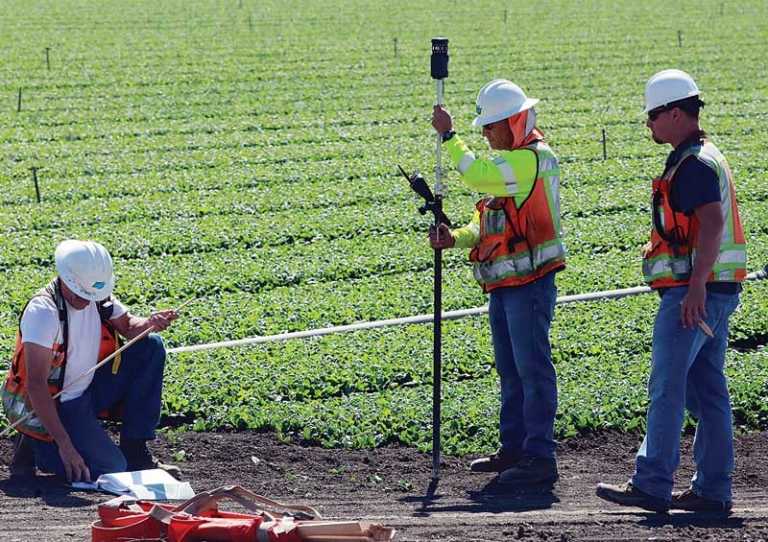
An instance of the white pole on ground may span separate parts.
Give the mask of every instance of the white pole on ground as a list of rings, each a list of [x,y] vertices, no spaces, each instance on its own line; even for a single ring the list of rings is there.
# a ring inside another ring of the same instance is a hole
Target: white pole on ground
[[[332,334],[406,325],[430,323],[434,321],[434,313],[399,318],[362,322],[358,323],[263,336],[193,345],[171,348],[166,351],[170,354],[193,352],[254,345],[274,342],[317,337]],[[627,288],[561,296],[557,298],[556,304],[561,305],[574,303],[616,299],[650,293],[654,291],[645,285]],[[488,312],[488,305],[478,307],[442,312],[441,320],[455,320],[471,316],[483,315]],[[756,281],[768,278],[768,264],[764,269],[750,273],[746,277],[746,281]]]

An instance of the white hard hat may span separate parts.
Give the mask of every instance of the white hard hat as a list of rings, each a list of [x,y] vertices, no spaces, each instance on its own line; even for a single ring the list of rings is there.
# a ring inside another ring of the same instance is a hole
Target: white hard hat
[[[540,100],[528,98],[520,87],[510,81],[503,79],[496,79],[486,84],[479,92],[476,103],[477,116],[473,122],[473,126],[483,126],[509,117],[531,108]]]
[[[644,113],[676,101],[699,95],[700,91],[692,77],[684,71],[673,69],[669,69],[658,72],[648,80],[645,90],[645,106]]]
[[[93,241],[65,240],[58,245],[55,251],[55,264],[59,276],[70,290],[78,296],[89,301],[102,301],[111,295],[115,281],[111,256],[101,244]]]

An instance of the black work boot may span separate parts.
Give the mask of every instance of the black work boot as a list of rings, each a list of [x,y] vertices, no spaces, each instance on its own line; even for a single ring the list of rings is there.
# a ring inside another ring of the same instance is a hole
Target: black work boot
[[[30,478],[36,475],[34,452],[31,437],[18,433],[14,439],[13,450],[13,456],[9,467],[11,477],[20,478]]]
[[[553,484],[559,479],[559,475],[557,467],[557,463],[554,458],[526,456],[511,467],[503,471],[499,476],[498,482],[503,485],[526,486],[535,486]]]
[[[178,466],[162,463],[153,456],[147,447],[146,440],[140,439],[125,439],[121,438],[120,444],[120,448],[126,458],[128,471],[135,471],[153,469],[160,469],[167,472],[177,479],[181,479],[181,470]]]
[[[522,455],[518,453],[505,452],[502,448],[499,451],[489,456],[476,459],[470,463],[470,470],[473,472],[501,472],[511,467],[521,459]]]

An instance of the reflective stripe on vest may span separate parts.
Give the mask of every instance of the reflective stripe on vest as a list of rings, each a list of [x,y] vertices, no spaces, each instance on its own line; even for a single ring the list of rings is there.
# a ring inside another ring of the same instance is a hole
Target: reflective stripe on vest
[[[21,419],[33,410],[27,389],[27,372],[24,360],[24,348],[20,333],[17,333],[16,348],[6,381],[2,389],[2,403],[8,421],[12,424]],[[47,381],[49,394],[53,396],[61,389],[60,383],[65,361],[64,344],[57,342],[52,347],[54,353]],[[21,432],[38,439],[48,441],[52,440],[37,416],[33,415],[15,428]]]
[[[477,203],[477,208],[480,214],[480,240],[470,253],[475,278],[487,292],[499,287],[519,286],[533,281],[554,269],[564,267],[565,249],[561,238],[559,208],[559,168],[557,159],[548,146],[541,141],[525,147],[536,154],[538,167],[536,177],[530,193],[519,208],[515,205],[515,197],[485,198]],[[515,170],[503,157],[494,161],[503,173],[502,163],[511,171]],[[509,184],[510,179],[504,174]]]
[[[502,157],[496,157],[493,161],[502,175],[507,191],[511,194],[517,193],[517,178],[511,165]]]
[[[559,240],[554,240],[548,245],[539,245],[533,249],[534,256],[533,265],[528,253],[504,256],[489,262],[478,262],[473,269],[474,278],[479,282],[487,284],[510,277],[523,277],[530,274],[533,269],[542,267],[553,260],[565,258],[565,248]]]
[[[742,281],[746,275],[746,244],[737,206],[732,174],[725,158],[713,144],[705,140],[703,144],[693,146],[685,150],[677,163],[668,169],[662,177],[653,181],[653,202],[658,202],[658,207],[651,209],[654,216],[650,250],[645,253],[643,261],[643,272],[645,280],[654,288],[687,285],[695,262],[699,228],[698,219],[672,210],[670,202],[670,187],[677,169],[687,157],[693,156],[714,170],[720,183],[721,207],[724,218],[724,226],[718,257],[707,281]],[[665,236],[677,238],[673,240],[664,239]],[[661,226],[664,235],[656,227]]]

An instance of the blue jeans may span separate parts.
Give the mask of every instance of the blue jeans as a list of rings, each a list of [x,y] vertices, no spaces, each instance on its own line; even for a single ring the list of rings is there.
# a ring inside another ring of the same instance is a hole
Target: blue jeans
[[[667,500],[671,499],[674,473],[679,463],[679,444],[685,408],[698,420],[694,443],[694,458],[697,469],[691,484],[694,492],[705,498],[721,501],[731,501],[731,476],[734,465],[732,414],[726,378],[723,371],[728,340],[728,319],[739,303],[739,294],[706,293],[706,321],[715,336],[711,339],[698,326],[688,329],[683,327],[680,318],[680,304],[689,289],[685,286],[669,289],[662,298],[653,333],[652,364],[649,385],[649,405],[647,419],[647,432],[636,459],[636,468],[632,481],[633,485],[646,493]]]
[[[159,420],[161,405],[162,384],[166,353],[160,336],[152,334],[123,351],[119,372],[113,376],[111,361],[97,370],[90,385],[80,397],[58,404],[58,414],[74,446],[83,458],[90,471],[93,481],[101,474],[126,471],[126,458],[104,429],[96,414],[122,403],[121,439],[151,440],[155,438],[155,428]],[[35,462],[40,470],[64,476],[65,472],[56,444],[34,440]]]
[[[529,456],[555,458],[554,423],[557,407],[556,373],[552,362],[549,335],[557,294],[555,283],[555,273],[551,272],[538,280],[522,286],[500,288],[490,291],[489,314],[497,371],[500,377],[501,389],[500,431],[502,450],[506,453],[522,453]]]

